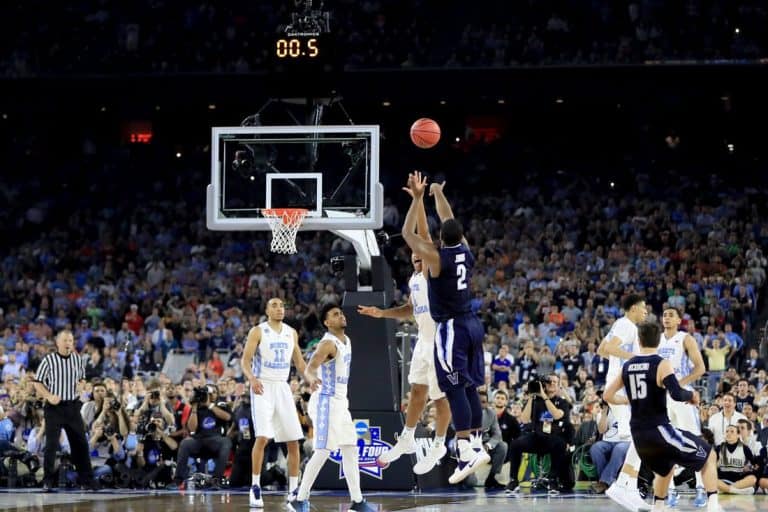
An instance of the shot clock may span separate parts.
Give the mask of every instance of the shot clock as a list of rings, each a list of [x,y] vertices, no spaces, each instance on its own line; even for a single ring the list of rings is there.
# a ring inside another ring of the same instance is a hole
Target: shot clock
[[[330,34],[288,34],[282,33],[275,36],[272,41],[271,59],[276,71],[314,71],[325,70],[334,63],[333,38]]]
[[[305,60],[320,59],[322,54],[326,50],[320,36],[285,36],[283,37],[278,37],[275,42],[274,55],[277,59],[296,59]]]

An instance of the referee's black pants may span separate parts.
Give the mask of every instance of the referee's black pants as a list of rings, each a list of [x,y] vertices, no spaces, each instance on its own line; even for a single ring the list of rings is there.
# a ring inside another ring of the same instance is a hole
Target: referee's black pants
[[[56,454],[59,449],[61,428],[65,430],[71,448],[71,459],[76,468],[81,483],[90,483],[93,478],[93,472],[89,454],[84,421],[80,413],[81,403],[78,399],[71,401],[62,401],[56,405],[47,404],[44,409],[46,443],[44,450],[44,479],[51,484],[54,480],[54,474]]]
[[[569,478],[567,455],[567,447],[565,441],[560,437],[556,435],[538,433],[534,432],[525,434],[510,442],[509,449],[510,471],[510,477],[516,480],[521,462],[523,453],[534,453],[538,455],[544,455],[549,454],[551,462],[550,467],[550,472],[555,473],[561,482],[565,483]]]

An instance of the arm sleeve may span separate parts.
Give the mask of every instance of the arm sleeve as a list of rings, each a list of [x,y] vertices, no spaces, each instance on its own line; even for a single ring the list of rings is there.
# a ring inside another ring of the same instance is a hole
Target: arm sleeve
[[[663,383],[673,400],[680,402],[687,402],[693,397],[693,393],[680,387],[678,380],[674,374],[671,374],[663,379]]]

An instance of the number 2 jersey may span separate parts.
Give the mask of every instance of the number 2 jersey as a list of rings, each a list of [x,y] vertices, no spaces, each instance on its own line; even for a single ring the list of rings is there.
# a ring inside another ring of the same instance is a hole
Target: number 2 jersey
[[[471,301],[472,297],[470,288],[471,272],[476,261],[468,248],[464,243],[439,249],[440,261],[440,275],[436,277],[429,276],[428,295],[429,299],[430,313],[435,322],[444,322],[452,318],[463,316],[472,312]]]
[[[294,329],[282,322],[281,332],[276,332],[266,321],[258,325],[261,332],[261,339],[253,358],[252,371],[254,376],[263,380],[287,382],[289,376],[295,340]]]
[[[631,416],[630,425],[633,430],[645,428],[653,428],[657,426],[670,423],[667,411],[667,390],[657,385],[656,380],[658,366],[664,360],[658,354],[638,355],[627,361],[622,370],[622,379],[631,407]]]

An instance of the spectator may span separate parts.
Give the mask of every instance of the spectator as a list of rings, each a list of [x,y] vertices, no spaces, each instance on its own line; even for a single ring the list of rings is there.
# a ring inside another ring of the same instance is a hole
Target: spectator
[[[722,396],[722,411],[710,415],[708,427],[712,432],[714,436],[715,445],[721,445],[725,438],[726,427],[731,426],[737,426],[739,419],[746,419],[742,414],[735,410],[735,398],[732,394],[728,393]]]
[[[597,404],[594,410],[597,417],[597,429],[602,438],[593,444],[590,449],[591,457],[596,466],[598,477],[598,481],[592,485],[592,490],[598,494],[603,494],[616,479],[623,463],[629,446],[630,439],[619,437],[618,424],[610,412],[610,408],[603,404]]]

